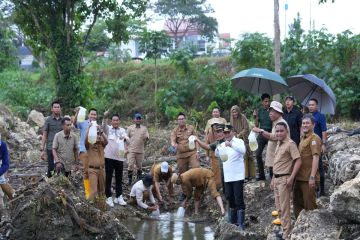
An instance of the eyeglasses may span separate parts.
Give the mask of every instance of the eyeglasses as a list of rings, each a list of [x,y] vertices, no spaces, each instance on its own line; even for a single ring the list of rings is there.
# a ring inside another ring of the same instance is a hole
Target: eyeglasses
[[[185,118],[179,118],[176,120],[185,120]]]

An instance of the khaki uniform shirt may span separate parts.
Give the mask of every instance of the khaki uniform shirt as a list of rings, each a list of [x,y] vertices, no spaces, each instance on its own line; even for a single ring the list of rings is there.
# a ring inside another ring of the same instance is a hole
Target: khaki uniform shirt
[[[105,147],[102,143],[98,142],[94,143],[96,144],[88,144],[87,150],[88,158],[88,166],[91,167],[104,167],[105,163],[104,154],[104,149]]]
[[[178,144],[176,154],[177,158],[186,158],[196,153],[196,147],[194,150],[190,150],[189,147],[189,142],[188,138],[192,135],[196,136],[196,132],[193,126],[191,125],[186,124],[185,128],[183,130],[179,127],[177,127],[172,131],[171,136],[171,141],[176,143]]]
[[[128,152],[135,153],[144,153],[144,146],[146,141],[149,137],[149,133],[146,127],[142,125],[139,126],[141,127],[136,127],[136,124],[133,124],[127,128],[127,132],[129,139],[130,139],[128,148]]]
[[[59,162],[63,163],[66,170],[66,171],[70,171],[71,167],[72,166],[70,165],[75,163],[75,158],[74,153],[77,153],[78,149],[78,142],[77,138],[75,134],[71,132],[68,136],[65,136],[64,130],[55,134],[53,143],[52,144],[52,148],[56,150]]]
[[[173,173],[172,167],[170,165],[167,173],[162,173],[161,170],[161,163],[155,165],[154,165],[153,165],[150,171],[150,172],[153,177],[154,182],[161,182],[162,180],[166,182],[170,179]]]
[[[299,149],[302,160],[302,164],[297,174],[296,179],[300,181],[309,181],[310,176],[312,168],[313,156],[316,155],[320,156],[321,152],[321,148],[322,142],[320,138],[313,132],[311,132],[306,135],[302,136],[301,139],[299,146]],[[319,170],[317,170],[315,177],[316,181],[320,181]]]
[[[297,147],[296,143],[288,137],[286,139],[282,141],[278,141],[277,146],[275,152],[274,162],[273,169],[274,174],[290,174],[292,173],[293,165],[293,161],[300,158],[300,154]]]
[[[183,192],[186,196],[191,196],[193,191],[193,187],[202,188],[208,187],[207,186],[207,185],[210,179],[213,175],[213,173],[211,170],[203,168],[194,168],[185,172],[180,175],[181,179],[181,184]]]
[[[287,126],[288,134],[290,137],[290,130],[286,121],[281,117],[280,118],[273,122],[272,125],[272,131],[271,131],[266,152],[266,156],[265,165],[268,167],[272,167],[275,155],[275,152],[277,144],[277,140],[275,135],[276,131],[275,127],[277,123],[282,122],[284,122]]]

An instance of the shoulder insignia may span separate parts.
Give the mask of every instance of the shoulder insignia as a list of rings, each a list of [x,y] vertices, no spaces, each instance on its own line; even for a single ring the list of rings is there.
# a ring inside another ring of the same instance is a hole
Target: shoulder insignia
[[[311,145],[317,145],[317,143],[314,139],[311,143]]]

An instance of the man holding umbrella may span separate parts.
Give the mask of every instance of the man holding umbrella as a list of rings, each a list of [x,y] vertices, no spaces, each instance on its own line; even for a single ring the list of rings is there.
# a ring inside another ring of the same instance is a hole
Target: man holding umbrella
[[[321,153],[323,154],[326,152],[327,138],[327,132],[326,120],[325,115],[319,112],[318,109],[318,100],[314,98],[312,98],[311,100],[310,98],[308,105],[309,111],[313,116],[315,120],[315,122],[314,133],[318,135],[322,141]],[[324,196],[325,194],[325,176],[322,159],[320,155],[319,162],[320,183],[320,196]]]

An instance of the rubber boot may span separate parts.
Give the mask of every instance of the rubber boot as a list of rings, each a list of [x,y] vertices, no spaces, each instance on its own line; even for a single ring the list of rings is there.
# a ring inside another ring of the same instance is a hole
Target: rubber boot
[[[132,184],[133,171],[128,171],[128,185],[131,186]]]
[[[137,170],[137,180],[143,179],[142,178],[142,170]]]
[[[244,231],[245,229],[245,210],[237,210],[237,220],[238,226],[240,230],[240,231]]]
[[[320,176],[320,196],[325,196],[325,185],[324,187],[325,183],[325,178]]]
[[[228,222],[232,224],[237,224],[237,210],[235,209],[230,208],[228,209],[228,213],[229,219],[228,217]]]

